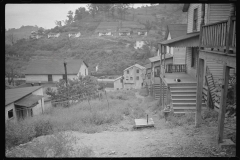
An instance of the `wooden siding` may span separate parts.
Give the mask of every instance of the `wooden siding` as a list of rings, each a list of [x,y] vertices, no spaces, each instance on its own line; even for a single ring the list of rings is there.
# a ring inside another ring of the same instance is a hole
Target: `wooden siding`
[[[6,106],[5,107],[5,123],[8,119],[9,121],[8,115],[8,111],[12,109],[13,109],[13,116],[14,117],[10,118],[16,121],[16,111],[14,105],[14,103],[11,103]]]
[[[187,69],[187,73],[194,78],[196,78],[196,69],[192,67],[191,66],[192,52],[192,48],[191,47],[187,47],[186,50],[186,61]],[[197,57],[196,59],[196,62],[195,62],[197,66]]]
[[[41,81],[42,82],[47,82],[48,80],[48,76],[46,75],[25,75],[26,79],[26,82],[37,82]]]
[[[200,31],[201,15],[201,4],[197,4],[197,3],[195,4],[190,4],[188,11],[187,22],[188,22],[187,27],[187,33],[192,33],[193,31],[193,15],[194,9],[198,8],[198,18],[197,27],[197,31]]]
[[[173,64],[185,64],[185,60],[186,48],[174,48],[173,51],[174,55],[173,53]]]
[[[219,63],[215,62],[217,61],[207,59],[206,61],[206,65],[208,66],[210,72],[212,73],[214,81],[219,80],[217,79],[222,79],[223,73],[223,64]],[[230,76],[231,76],[235,73],[235,69],[231,68],[233,69],[230,69]]]
[[[125,70],[124,73],[124,89],[126,85],[126,88],[136,88],[134,89],[141,88],[142,86],[142,84],[143,80],[141,74],[145,72],[144,70],[139,68],[135,66],[132,66],[132,67],[128,69],[129,70],[129,74],[127,74],[127,70]],[[136,70],[139,69],[139,73],[136,73]],[[139,76],[139,80],[136,80],[136,77]],[[134,79],[130,80],[130,78],[131,77]],[[125,79],[127,78],[128,80]],[[130,83],[132,84],[129,84]]]
[[[208,23],[213,23],[218,22],[223,20],[227,20],[229,18],[230,14],[231,7],[230,3],[224,3],[220,4],[209,4],[208,12],[209,10],[208,18],[206,19],[208,19],[207,23],[210,24]]]

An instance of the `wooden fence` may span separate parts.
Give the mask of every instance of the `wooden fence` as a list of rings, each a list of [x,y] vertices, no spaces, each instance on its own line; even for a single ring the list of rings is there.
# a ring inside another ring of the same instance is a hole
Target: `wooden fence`
[[[165,73],[180,72],[186,72],[186,64],[168,64],[170,65],[166,65],[166,68]]]

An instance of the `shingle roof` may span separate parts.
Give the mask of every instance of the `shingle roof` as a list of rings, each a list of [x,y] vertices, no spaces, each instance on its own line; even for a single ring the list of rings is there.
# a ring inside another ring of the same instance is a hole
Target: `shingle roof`
[[[19,88],[9,89],[5,90],[5,105],[7,105],[18,100],[27,95],[35,91],[40,88],[42,87],[40,86],[33,86],[35,87],[31,87]]]
[[[65,74],[64,65],[64,60],[33,60],[35,61],[31,61],[27,68],[25,72],[25,74]],[[76,74],[78,73],[80,68],[83,62],[84,63],[85,63],[87,67],[87,65],[85,62],[80,59],[74,59],[76,60],[71,60],[67,61],[67,74]]]
[[[166,40],[169,33],[170,31],[171,39],[184,35],[188,34],[187,33],[187,24],[171,24],[167,25],[167,30],[165,38]]]

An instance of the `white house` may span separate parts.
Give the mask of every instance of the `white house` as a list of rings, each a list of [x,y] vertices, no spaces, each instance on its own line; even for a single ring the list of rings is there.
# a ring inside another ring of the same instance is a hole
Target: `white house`
[[[25,118],[44,113],[44,103],[43,88],[40,86],[35,86],[33,87],[26,87],[22,88],[6,89],[5,92],[5,122],[9,120],[17,121],[20,120],[25,119]]]
[[[113,35],[112,31],[108,30],[105,30],[97,32],[99,33],[99,36],[113,36]]]
[[[134,64],[136,65],[133,65],[125,69],[124,72],[123,77],[124,75],[124,82],[123,80],[124,85],[124,89],[130,89],[134,88],[135,89],[139,89],[141,88],[143,84],[143,80],[145,71],[145,67],[142,66],[138,64]]]
[[[81,36],[81,33],[80,32],[76,33],[72,33],[74,32],[68,34],[69,38],[71,37],[76,38]]]
[[[48,38],[56,38],[60,36],[60,33],[49,33],[48,36]]]
[[[116,90],[123,89],[122,76],[119,77],[115,79],[114,80],[114,89]]]
[[[56,82],[60,80],[60,79],[64,79],[65,75],[64,62],[63,60],[53,60],[49,59],[47,60],[37,60],[31,61],[25,72],[26,83],[38,83],[39,81],[43,83],[52,82]],[[68,60],[66,65],[67,69],[67,75],[68,79],[78,78],[80,74],[81,75],[84,76],[88,75],[88,66],[83,60],[79,59],[76,59],[72,60]]]
[[[147,36],[147,31],[142,29],[140,30],[138,30],[137,33],[138,35],[143,36]]]
[[[137,40],[139,41],[136,41],[134,48],[136,49],[144,47],[142,46],[145,45],[145,42],[141,40]]]
[[[119,29],[119,36],[130,36],[131,32],[131,29],[129,28],[121,28],[123,29]]]

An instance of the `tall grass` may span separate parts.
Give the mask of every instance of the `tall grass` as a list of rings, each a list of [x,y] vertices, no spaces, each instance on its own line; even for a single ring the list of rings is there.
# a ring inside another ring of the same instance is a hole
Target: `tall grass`
[[[122,91],[118,92],[112,92],[107,94],[108,102],[106,97],[101,100],[91,100],[89,105],[88,101],[84,101],[80,103],[67,108],[57,107],[49,108],[44,114],[32,117],[24,120],[24,121],[16,123],[8,122],[6,124],[6,144],[7,148],[9,148],[29,141],[35,137],[69,130],[82,132],[87,133],[94,133],[102,131],[104,129],[104,125],[112,124],[116,124],[123,120],[124,115],[126,116],[130,116],[134,118],[139,118],[144,116],[145,112],[143,108],[137,104],[139,104],[138,100],[134,97],[134,92],[128,92]]]

